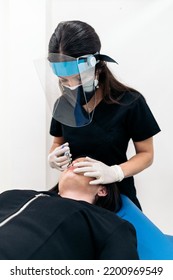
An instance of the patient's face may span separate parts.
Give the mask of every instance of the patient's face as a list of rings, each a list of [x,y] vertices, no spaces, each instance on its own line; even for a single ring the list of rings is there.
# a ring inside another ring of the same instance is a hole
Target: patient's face
[[[72,171],[77,167],[73,167],[73,163],[85,160],[85,158],[79,158],[72,162],[72,163],[65,171],[61,173],[59,181],[59,188],[60,194],[65,191],[77,191],[80,193],[87,193],[93,195],[97,194],[99,188],[103,188],[103,186],[97,185],[89,185],[89,182],[94,179],[83,175],[83,173],[77,174]]]
[[[76,162],[84,161],[86,159],[81,157],[73,161],[71,165],[64,171],[61,173],[59,183],[59,187],[60,189],[61,185],[68,185],[70,182],[70,185],[75,183],[75,185],[85,185],[85,186],[89,184],[89,182],[93,179],[89,177],[85,177],[82,173],[77,174],[72,171],[77,167],[75,167],[72,165]]]

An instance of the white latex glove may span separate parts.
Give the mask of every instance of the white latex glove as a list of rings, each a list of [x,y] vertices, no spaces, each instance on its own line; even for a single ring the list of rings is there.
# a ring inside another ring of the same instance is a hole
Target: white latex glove
[[[123,180],[124,178],[124,174],[120,166],[117,165],[109,166],[101,162],[88,157],[86,157],[86,160],[82,162],[77,162],[72,165],[76,167],[78,167],[73,170],[74,173],[84,173],[84,176],[97,178],[94,180],[90,181],[91,186],[92,185],[113,183],[118,181],[119,182]]]
[[[66,143],[58,147],[52,152],[48,155],[48,161],[51,167],[54,168],[55,168],[61,171],[65,170],[71,162],[71,157],[69,145],[70,144]]]

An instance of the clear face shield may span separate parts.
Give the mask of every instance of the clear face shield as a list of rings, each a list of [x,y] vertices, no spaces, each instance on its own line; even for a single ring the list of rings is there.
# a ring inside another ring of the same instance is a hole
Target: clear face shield
[[[45,89],[47,100],[51,110],[53,118],[63,124],[73,127],[81,127],[90,124],[93,118],[94,111],[96,99],[95,88],[96,88],[95,79],[95,67],[99,60],[100,56],[109,59],[110,62],[116,62],[107,56],[98,54],[94,55],[85,55],[81,57],[76,58],[69,56],[61,54],[55,53],[49,53],[48,60],[43,62],[37,60],[36,66],[39,75]]]
[[[88,55],[76,58],[61,54],[50,53],[48,59],[51,67],[55,76],[56,76],[58,88],[57,89],[57,96],[54,104],[53,111],[53,118],[58,121],[66,125],[73,127],[78,127],[88,125],[92,120],[95,104],[95,88],[94,84],[96,59],[93,55]]]

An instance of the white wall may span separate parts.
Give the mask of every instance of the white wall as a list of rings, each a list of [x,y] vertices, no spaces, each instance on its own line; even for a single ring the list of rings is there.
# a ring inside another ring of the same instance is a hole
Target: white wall
[[[41,87],[34,65],[34,59],[35,59],[45,54],[45,43],[46,31],[45,27],[46,13],[46,1],[42,0],[8,0],[0,1],[0,17],[2,22],[0,31],[1,61],[0,65],[1,69],[0,107],[0,122],[1,126],[0,151],[0,191],[11,188],[30,188],[41,189],[45,188],[46,182],[46,177],[45,173],[46,165],[46,137],[45,126],[46,122],[44,93]]]
[[[0,62],[1,60],[0,67],[0,181],[7,184],[7,178],[8,180],[7,174],[9,174],[9,168],[7,157],[8,159],[8,151],[7,147],[9,146],[9,139],[8,134],[6,128],[9,124],[7,116],[6,109],[5,109],[8,103],[8,92],[7,73],[7,68],[6,59],[4,54],[7,46],[7,36],[6,31],[7,33],[9,28],[8,23],[7,13],[8,9],[8,1],[1,1],[0,4]],[[5,26],[5,31],[4,29]]]
[[[88,22],[95,28],[102,41],[102,52],[111,56],[119,62],[119,66],[111,68],[121,80],[136,88],[144,94],[162,130],[155,138],[155,161],[151,167],[136,177],[137,192],[144,211],[155,224],[166,233],[173,234],[173,224],[169,218],[173,210],[172,168],[173,164],[173,130],[171,122],[173,119],[172,114],[173,94],[172,90],[173,56],[172,18],[173,4],[171,0],[116,0],[77,0],[4,0],[0,0],[0,56],[1,60],[0,67],[0,127],[1,131],[0,144],[0,190],[11,188],[31,188],[40,189],[47,188],[57,181],[57,172],[49,168],[47,162],[47,155],[52,139],[49,135],[50,114],[46,107],[44,94],[33,64],[33,60],[46,54],[48,41],[57,24],[61,21],[77,19]],[[132,148],[129,148],[129,156],[132,152]]]

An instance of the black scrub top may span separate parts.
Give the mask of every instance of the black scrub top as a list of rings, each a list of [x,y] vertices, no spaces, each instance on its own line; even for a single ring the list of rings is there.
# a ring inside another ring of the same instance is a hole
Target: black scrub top
[[[64,125],[52,118],[50,130],[50,134],[56,137],[63,136],[65,142],[69,142],[70,149],[73,159],[82,156],[89,156],[103,162],[108,165],[120,164],[127,161],[127,156],[126,154],[130,138],[135,142],[143,141],[153,136],[158,133],[160,129],[153,115],[144,98],[140,93],[126,92],[122,96],[118,104],[107,104],[103,99],[96,107],[94,113],[92,122],[86,126],[77,128]],[[136,190],[134,184],[134,177],[128,177],[117,184],[121,193],[127,195],[140,209],[140,205],[136,197]]]

